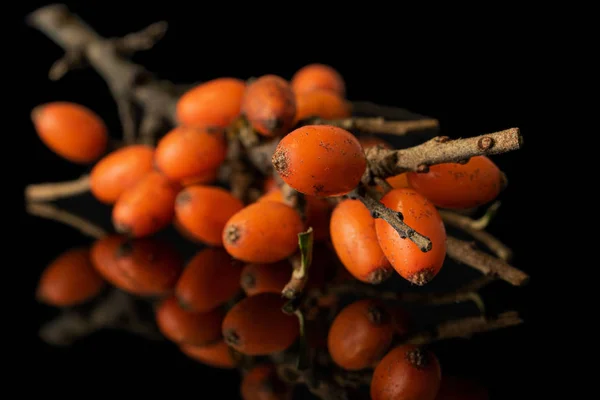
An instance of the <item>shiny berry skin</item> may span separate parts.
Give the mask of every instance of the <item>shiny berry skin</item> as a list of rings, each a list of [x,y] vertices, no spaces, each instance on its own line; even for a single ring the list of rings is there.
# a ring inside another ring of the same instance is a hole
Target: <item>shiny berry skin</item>
[[[98,200],[106,204],[114,204],[123,192],[133,186],[138,182],[146,175],[153,170],[153,166],[154,148],[146,145],[130,145],[117,150],[107,155],[97,162],[90,174],[90,191]]]
[[[330,226],[332,243],[339,258],[350,273],[357,279],[366,283],[377,284],[381,283],[390,277],[394,270],[380,246],[375,227],[375,220],[368,209],[358,200],[347,199],[338,204],[332,213]]]
[[[402,239],[399,234],[388,222],[382,219],[376,219],[375,224],[378,240],[385,255],[395,270],[404,278],[416,285],[423,285],[429,282],[438,274],[442,267],[446,256],[446,233],[444,224],[438,211],[432,203],[413,189],[407,188],[391,190],[380,200],[385,206],[395,211],[402,213],[405,223],[416,231],[429,238],[432,244],[431,250],[424,252],[408,238]]]
[[[500,193],[504,184],[503,174],[492,160],[485,156],[474,156],[466,164],[452,163],[441,164],[430,166],[428,172],[421,173],[417,172],[408,172],[407,176],[410,186],[438,207],[452,209],[467,209],[486,204],[495,199]]]
[[[57,155],[69,161],[80,164],[89,164],[99,159],[106,152],[109,137],[108,130],[102,118],[92,110],[80,104],[70,102],[58,101],[40,105],[34,108],[31,113],[31,118],[35,129],[42,142]]]
[[[273,75],[264,75],[248,85],[242,103],[242,113],[256,132],[263,136],[270,137],[276,137],[286,134],[293,126],[296,114],[296,101],[295,96],[288,82],[279,76]]]
[[[361,145],[354,135],[341,128],[325,125],[309,125],[298,128],[287,135],[279,142],[272,159],[275,169],[286,183],[299,192],[309,195],[320,197],[340,196],[348,193],[358,185],[367,166],[366,158]]]
[[[177,102],[176,109],[177,118],[180,124],[188,126],[207,127],[218,127],[223,128],[229,125],[240,113],[242,100],[246,87],[245,82],[237,78],[225,77],[221,77],[200,84],[195,86],[182,95]]]
[[[291,85],[295,93],[304,93],[316,90],[328,90],[344,98],[346,94],[346,86],[344,80],[338,71],[329,65],[314,63],[305,66],[298,70],[291,79]]]

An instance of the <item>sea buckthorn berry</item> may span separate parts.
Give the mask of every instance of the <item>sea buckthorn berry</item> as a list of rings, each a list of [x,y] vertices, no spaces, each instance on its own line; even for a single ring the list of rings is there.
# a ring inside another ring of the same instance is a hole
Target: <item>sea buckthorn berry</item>
[[[183,228],[196,239],[210,245],[217,246],[222,246],[222,237],[223,229],[228,220],[235,214],[244,208],[244,204],[225,189],[218,187],[195,185],[184,189],[177,195],[175,203],[175,212],[176,218]]]
[[[172,181],[179,182],[195,178],[210,171],[211,172],[225,160],[227,148],[223,133],[221,129],[213,130],[188,126],[178,126],[166,134],[158,143],[154,157],[156,168]]]
[[[123,192],[113,207],[112,216],[113,224],[118,232],[135,237],[140,237],[153,234],[168,226],[174,217],[174,205],[178,189],[177,185],[172,184],[166,177],[158,172],[152,171],[146,175],[133,186]]]
[[[166,295],[172,292],[183,270],[183,259],[177,250],[167,242],[151,238],[137,238],[121,242],[114,254],[116,266],[124,277],[134,285],[136,294],[148,296],[159,296]]]
[[[330,66],[316,63],[304,66],[295,73],[291,80],[291,85],[294,92],[298,94],[313,91],[318,89],[331,91],[344,98],[346,94],[346,85],[340,73]]]
[[[339,196],[347,193],[354,189],[359,183],[367,165],[365,154],[359,142],[353,134],[341,128],[324,125],[309,125],[298,128],[287,135],[280,141],[272,158],[272,162],[276,170],[287,184],[301,193],[321,197]]]
[[[140,295],[135,282],[129,279],[118,266],[116,259],[117,252],[121,245],[127,242],[128,238],[122,235],[109,235],[95,241],[91,249],[91,257],[94,267],[105,280],[116,287],[121,289],[129,293]]]
[[[183,309],[174,296],[171,296],[161,302],[156,311],[156,321],[159,329],[164,336],[175,343],[197,346],[202,346],[216,344],[221,338],[221,326],[225,312],[219,308],[205,312],[194,312]]]
[[[74,248],[63,253],[50,263],[43,272],[39,280],[36,295],[38,300],[47,304],[55,306],[71,306],[83,303],[91,299],[100,293],[105,286],[105,282],[95,269],[91,261],[89,248]]]
[[[243,354],[252,356],[265,355],[285,350],[294,343],[299,334],[299,324],[296,316],[283,313],[281,309],[285,301],[279,294],[271,293],[260,293],[243,299],[227,312],[222,325],[222,333],[226,343],[231,347]]]
[[[398,233],[389,223],[382,219],[375,219],[376,233],[382,250],[393,267],[401,276],[416,285],[424,285],[433,279],[441,269],[446,255],[446,231],[439,212],[431,202],[411,188],[403,188],[401,189],[394,189],[386,194],[381,200],[385,206],[395,211],[402,213],[405,223],[416,231],[429,238],[432,244],[431,250],[427,252],[422,252],[417,245],[407,238],[403,240]]]
[[[351,274],[357,279],[366,283],[377,284],[381,283],[390,277],[394,270],[385,255],[379,243],[375,227],[375,221],[370,212],[359,200],[347,199],[338,204],[332,213],[330,225],[332,243],[340,260]]]
[[[375,299],[362,299],[348,305],[338,314],[331,325],[328,336],[328,350],[334,362],[339,366],[347,370],[359,370],[371,366],[383,356],[391,344],[394,332],[392,317],[382,302]]]
[[[391,150],[393,147],[391,144],[384,140],[376,136],[363,136],[359,138],[358,139],[364,150],[366,150],[373,147],[379,146],[385,149]]]
[[[386,400],[390,399],[399,400],[434,400],[439,390],[441,377],[441,369],[437,357],[429,351],[414,345],[403,345],[393,349],[380,361],[374,371],[370,389],[371,400]]]
[[[176,106],[176,112],[178,121],[183,125],[198,126],[202,127],[207,126],[219,127],[223,128],[229,125],[240,113],[242,100],[246,86],[245,82],[239,79],[227,77],[221,77],[200,84],[194,87],[182,95],[179,99]]]
[[[221,340],[214,344],[199,347],[190,345],[183,344],[180,346],[180,350],[189,357],[204,364],[215,368],[230,369],[235,368],[235,363],[230,350],[226,343],[222,340]]]
[[[287,133],[292,128],[296,114],[296,103],[295,96],[288,82],[279,76],[271,75],[264,75],[248,85],[242,103],[242,112],[255,130],[263,136],[272,137],[280,136]]]
[[[289,389],[278,377],[275,367],[270,364],[262,364],[254,367],[243,376],[240,388],[240,393],[243,400],[285,400],[289,398]]]
[[[411,172],[407,173],[410,186],[427,198],[438,207],[454,209],[463,209],[470,208],[485,204],[495,199],[503,189],[503,174],[491,159],[485,156],[474,156],[466,164],[448,163],[430,166],[428,172],[424,173]]]
[[[52,102],[35,107],[31,113],[31,118],[37,133],[44,144],[56,154],[71,162],[82,164],[88,164],[94,162],[106,151],[109,137],[107,128],[100,116],[85,106],[70,102]]]
[[[243,269],[241,274],[240,283],[246,295],[250,296],[261,293],[275,293],[280,294],[285,286],[291,278],[292,274],[292,269],[291,264],[287,261],[279,261],[281,262],[266,264],[247,264]]]
[[[130,145],[110,153],[101,159],[93,168],[90,174],[90,191],[98,200],[106,204],[114,204],[123,192],[134,185],[153,169],[153,163],[154,151],[153,147],[145,145]]]
[[[241,210],[230,218],[223,231],[223,244],[228,253],[235,258],[250,263],[271,263],[280,261],[292,255],[298,249],[298,234],[303,231],[303,223],[298,213],[292,208],[282,203],[270,201],[261,201],[250,205]]]
[[[240,289],[240,277],[242,266],[233,260],[222,248],[205,248],[200,251],[189,261],[178,282],[175,290],[175,294],[181,305],[190,310],[203,312],[214,308],[231,299]]]
[[[487,389],[476,382],[465,378],[452,376],[446,376],[442,376],[439,391],[435,400],[489,400],[489,393]]]
[[[342,97],[330,91],[321,89],[308,92],[300,93],[296,95],[296,123],[307,118],[316,117],[326,119],[339,119],[351,117],[351,109],[349,103]]]

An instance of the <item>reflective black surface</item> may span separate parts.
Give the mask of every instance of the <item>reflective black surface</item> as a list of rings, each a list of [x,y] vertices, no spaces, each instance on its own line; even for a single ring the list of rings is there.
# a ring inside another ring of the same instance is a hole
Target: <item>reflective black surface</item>
[[[164,78],[185,83],[222,76],[250,77],[268,73],[289,77],[300,67],[311,62],[321,62],[333,65],[342,73],[348,85],[348,97],[353,100],[366,100],[403,107],[440,119],[443,134],[453,137],[467,137],[517,126],[521,128],[527,145],[540,135],[529,112],[529,70],[525,64],[514,70],[498,60],[522,57],[521,47],[468,45],[464,40],[435,42],[412,46],[410,36],[397,37],[398,32],[379,32],[358,41],[359,34],[345,24],[318,22],[334,31],[327,39],[309,22],[299,22],[273,30],[256,27],[256,22],[233,22],[227,16],[219,22],[213,14],[200,17],[190,11],[165,5],[117,12],[101,2],[71,2],[70,7],[105,36],[118,36],[164,18],[172,25],[168,34],[153,50],[136,55],[135,59]],[[92,240],[65,226],[38,218],[24,217],[22,226],[26,228],[27,244],[20,267],[26,270],[24,278],[26,297],[21,310],[28,315],[23,332],[31,362],[28,373],[48,386],[46,394],[75,394],[76,390],[55,387],[57,381],[67,379],[116,393],[124,389],[142,395],[163,391],[171,395],[216,392],[227,399],[239,396],[238,373],[212,369],[189,359],[168,341],[152,341],[120,331],[99,331],[67,347],[50,346],[39,339],[38,329],[57,314],[54,308],[41,305],[34,298],[38,277],[47,264],[68,248],[91,244]],[[510,398],[513,392],[527,388],[528,355],[535,315],[530,312],[531,301],[539,285],[537,277],[544,273],[540,265],[532,262],[534,256],[528,243],[531,194],[530,175],[525,170],[533,150],[526,146],[523,150],[493,158],[509,178],[509,187],[501,194],[502,208],[488,229],[515,250],[514,264],[532,276],[532,282],[525,288],[514,288],[500,281],[483,290],[486,304],[491,312],[518,308],[527,319],[523,326],[475,336],[470,340],[455,340],[434,344],[432,348],[440,359],[445,374],[473,376],[489,388],[492,398]],[[22,184],[74,179],[87,170],[56,157],[37,138],[27,117],[31,108],[46,101],[65,100],[80,102],[98,111],[106,120],[114,136],[118,138],[118,114],[104,82],[91,70],[74,71],[56,84],[47,80],[47,69],[63,52],[41,33],[22,26],[21,44],[31,50],[27,55],[29,91],[19,123],[28,157],[36,163],[23,170]],[[87,195],[63,201],[59,204],[110,229],[110,211]],[[441,286],[453,271],[446,268],[432,284]],[[182,251],[189,257],[197,248],[177,239]],[[358,47],[350,50],[348,42],[359,42]],[[234,25],[243,31],[235,34]],[[465,275],[472,272],[462,267]]]

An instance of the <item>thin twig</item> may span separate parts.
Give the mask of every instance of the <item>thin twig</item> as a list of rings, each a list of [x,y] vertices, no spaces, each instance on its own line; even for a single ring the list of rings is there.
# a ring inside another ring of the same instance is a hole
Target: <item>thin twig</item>
[[[66,211],[60,209],[54,205],[41,203],[26,203],[26,211],[31,215],[59,222],[72,227],[78,230],[85,235],[98,239],[106,236],[107,232],[100,227],[83,218]]]
[[[86,174],[75,180],[62,182],[51,183],[31,184],[25,187],[25,201],[52,201],[81,194],[90,190],[90,182],[89,175]]]
[[[391,210],[375,199],[367,195],[362,197],[356,190],[349,194],[349,197],[354,197],[360,200],[370,211],[374,219],[375,218],[381,218],[387,222],[397,231],[401,238],[405,239],[407,238],[416,244],[422,252],[427,252],[431,250],[432,246],[431,240],[427,237],[416,231],[405,223],[403,220],[403,215],[399,212]]]
[[[526,284],[529,280],[529,276],[524,272],[512,266],[505,261],[475,248],[473,243],[472,243],[449,236],[447,238],[447,252],[448,256],[455,260],[478,270],[485,275],[495,276],[515,286],[521,286]]]
[[[397,175],[407,171],[426,172],[429,166],[444,163],[455,163],[464,161],[474,156],[483,155],[494,155],[519,149],[522,145],[522,138],[518,128],[512,128],[506,130],[469,138],[452,140],[444,135],[434,138],[420,145],[406,149],[396,150],[384,149],[378,146],[371,147],[365,151],[368,160],[369,168],[367,178],[374,176],[385,178]]]

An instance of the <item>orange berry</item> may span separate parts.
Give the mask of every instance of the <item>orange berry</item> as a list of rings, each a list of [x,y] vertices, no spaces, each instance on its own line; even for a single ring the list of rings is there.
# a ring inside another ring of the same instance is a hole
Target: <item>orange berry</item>
[[[285,301],[279,294],[271,293],[260,293],[243,299],[227,312],[222,325],[222,331],[226,344],[243,354],[252,356],[259,355],[265,355],[285,350],[293,344],[299,334],[299,326],[297,318],[293,315],[286,315],[281,309]]]
[[[340,73],[330,66],[316,63],[307,65],[297,71],[291,79],[291,85],[295,93],[304,93],[319,89],[329,90],[344,98],[346,96],[346,90],[345,83]]]
[[[395,211],[402,213],[405,223],[416,231],[429,238],[433,244],[429,252],[422,252],[417,245],[407,238],[403,239],[388,222],[382,219],[376,219],[375,224],[378,240],[385,255],[395,270],[404,278],[416,285],[424,285],[433,279],[441,269],[446,255],[446,231],[439,212],[432,203],[414,190],[409,188],[394,189],[386,194],[381,200],[385,206]]]
[[[296,123],[307,118],[316,117],[326,119],[339,119],[351,117],[351,111],[350,104],[342,97],[331,91],[322,89],[315,89],[317,90],[296,94],[296,115],[295,119]]]
[[[101,159],[93,168],[90,174],[90,191],[98,200],[106,204],[114,204],[123,192],[134,185],[153,169],[153,163],[154,151],[153,147],[145,145],[130,145],[110,153]]]
[[[503,189],[503,174],[491,159],[485,156],[474,156],[466,164],[450,163],[434,165],[429,167],[429,172],[424,173],[408,172],[408,181],[413,188],[428,199],[438,207],[457,209],[471,208],[485,204],[495,199]]]
[[[465,378],[452,376],[442,376],[439,391],[435,400],[489,400],[489,393],[487,389],[476,382]]]
[[[158,143],[154,157],[156,168],[172,181],[179,182],[192,179],[215,170],[225,160],[227,148],[222,130],[212,131],[208,129],[188,126],[178,126],[167,133]]]
[[[171,222],[174,216],[174,205],[178,187],[170,182],[165,176],[152,170],[133,186],[123,192],[113,207],[112,214],[113,224],[118,232],[136,237],[151,235],[167,227]]]
[[[92,247],[91,257],[95,267],[106,280],[115,286],[127,292],[141,296],[160,296],[169,294],[174,288],[182,271],[183,260],[177,250],[168,243],[154,238],[144,238],[132,239],[119,235],[113,235],[97,240]]]
[[[225,312],[220,308],[205,312],[196,312],[188,311],[182,308],[175,297],[171,296],[161,302],[156,311],[156,321],[159,329],[166,338],[176,343],[197,346],[202,346],[216,344],[221,338],[221,326]]]
[[[107,128],[103,120],[93,111],[82,105],[70,102],[52,102],[35,107],[31,113],[31,118],[37,133],[40,138],[48,148],[58,155],[71,162],[85,164],[94,162],[106,151],[109,137]]]
[[[386,308],[380,301],[373,299],[363,299],[354,302],[342,309],[331,325],[328,336],[328,349],[332,359],[338,366],[347,370],[358,370],[367,368],[380,359],[388,349],[391,344],[394,332],[392,317]]]
[[[403,345],[393,349],[380,361],[374,371],[370,389],[371,400],[386,400],[390,399],[401,400],[434,400],[439,390],[441,377],[441,369],[437,357],[429,351],[414,345]]]
[[[367,165],[363,150],[357,139],[349,132],[338,127],[323,125],[309,125],[298,128],[287,135],[280,141],[272,158],[272,162],[276,170],[287,184],[301,193],[321,197],[338,196],[346,194],[355,188],[359,183]]]
[[[293,126],[296,113],[296,103],[295,96],[288,82],[279,76],[271,75],[264,75],[248,85],[242,103],[242,112],[255,130],[263,136],[272,137],[280,136],[287,133]]]
[[[349,272],[357,279],[366,283],[377,284],[381,283],[390,277],[394,270],[385,255],[379,243],[375,227],[375,220],[368,209],[358,200],[347,199],[338,204],[333,211],[330,224],[332,243],[339,258]]]
[[[241,274],[240,283],[247,296],[251,296],[260,293],[274,293],[281,294],[284,287],[292,277],[292,269],[291,264],[287,261],[279,261],[281,262],[266,264],[247,264],[243,269]]]
[[[48,265],[43,272],[39,280],[37,288],[36,296],[38,300],[47,304],[60,307],[65,306],[71,306],[83,303],[93,298],[100,293],[105,286],[105,282],[93,267],[90,256],[90,250],[87,248],[75,248],[66,251],[59,256]]]
[[[240,388],[240,393],[243,400],[285,400],[289,398],[289,390],[283,382],[278,377],[275,367],[269,364],[262,364],[254,367],[243,376]]]
[[[226,343],[222,339],[216,343],[200,347],[184,344],[180,345],[180,350],[189,357],[204,364],[215,368],[230,369],[235,368],[235,363],[230,350]]]
[[[196,239],[213,246],[222,246],[222,235],[226,222],[235,214],[244,208],[244,204],[225,189],[217,187],[194,185],[183,189],[176,197],[175,206],[175,213],[178,223],[190,234]]]
[[[292,208],[282,203],[270,201],[261,201],[250,205],[241,210],[230,218],[223,231],[223,244],[228,253],[239,260],[252,263],[270,263],[282,260],[292,255],[298,249],[298,233],[303,232],[303,223],[298,213]]]
[[[200,84],[194,87],[182,95],[179,99],[176,106],[177,120],[183,125],[198,126],[202,127],[206,126],[219,127],[223,128],[229,125],[240,113],[242,100],[246,86],[245,82],[239,79],[226,77],[211,80]]]
[[[240,277],[242,266],[238,263],[233,261],[229,255],[221,248],[205,248],[200,251],[189,261],[180,278],[175,289],[175,293],[179,302],[187,309],[202,312],[212,309],[231,299],[240,289]]]
[[[366,150],[372,147],[379,146],[385,149],[393,149],[392,145],[386,141],[376,136],[363,136],[359,138],[358,139],[362,146],[364,150]]]

